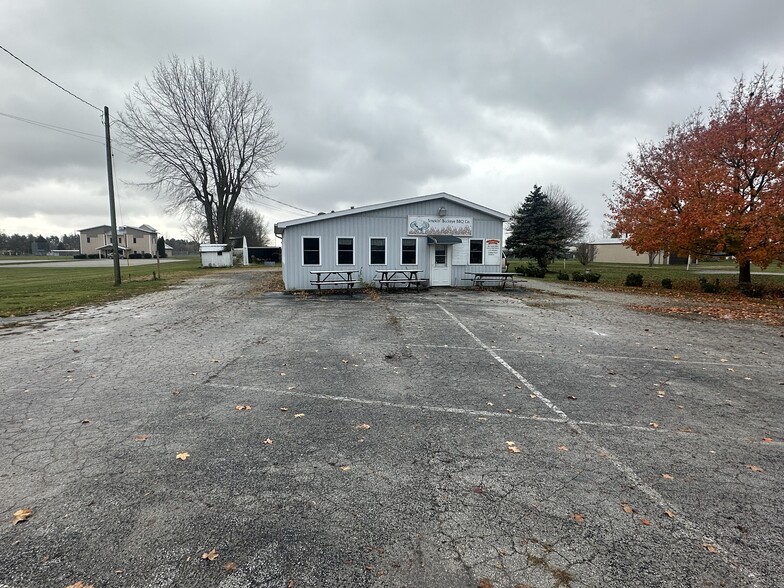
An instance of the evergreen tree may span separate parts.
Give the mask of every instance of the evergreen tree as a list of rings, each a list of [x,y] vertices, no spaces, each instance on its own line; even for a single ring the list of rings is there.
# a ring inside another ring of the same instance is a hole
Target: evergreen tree
[[[167,256],[165,246],[166,245],[164,237],[159,236],[156,243],[158,255],[159,258],[166,258]]]
[[[566,238],[563,232],[563,227],[557,207],[552,206],[546,193],[542,191],[541,186],[534,185],[533,189],[513,214],[510,229],[511,233],[506,242],[506,246],[513,257],[520,258],[526,257],[535,259],[540,268],[545,268],[560,253],[564,250]]]

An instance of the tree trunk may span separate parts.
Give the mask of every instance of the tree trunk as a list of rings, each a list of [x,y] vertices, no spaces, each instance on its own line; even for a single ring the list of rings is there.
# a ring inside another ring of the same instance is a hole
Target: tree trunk
[[[742,284],[746,283],[750,284],[752,280],[751,279],[751,261],[746,261],[740,264],[739,278],[739,283]]]

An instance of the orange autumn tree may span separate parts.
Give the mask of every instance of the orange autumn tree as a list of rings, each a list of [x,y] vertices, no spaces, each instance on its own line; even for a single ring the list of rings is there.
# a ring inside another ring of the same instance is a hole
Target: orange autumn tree
[[[771,75],[764,69],[750,81],[739,80],[728,98],[721,98],[705,118],[699,111],[684,122],[670,127],[666,137],[658,144],[640,143],[636,154],[631,155],[608,203],[615,231],[629,234],[625,244],[639,253],[663,250],[674,253],[702,255],[720,252],[735,256],[739,269],[739,282],[751,283],[751,263],[766,267],[776,261],[784,261],[784,83]]]

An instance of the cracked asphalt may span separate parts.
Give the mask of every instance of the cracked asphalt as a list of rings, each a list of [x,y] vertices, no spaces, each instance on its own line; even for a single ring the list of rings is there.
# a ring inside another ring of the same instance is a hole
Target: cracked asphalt
[[[319,586],[526,587],[784,587],[784,516],[782,504],[784,420],[784,332],[771,326],[638,313],[625,307],[641,298],[559,284],[528,283],[524,289],[500,291],[442,290],[365,295],[305,296],[263,292],[264,272],[220,272],[170,290],[93,308],[5,323],[0,330],[0,588],[61,587],[81,582],[99,587],[315,587]],[[33,511],[27,521],[11,524],[19,508]]]

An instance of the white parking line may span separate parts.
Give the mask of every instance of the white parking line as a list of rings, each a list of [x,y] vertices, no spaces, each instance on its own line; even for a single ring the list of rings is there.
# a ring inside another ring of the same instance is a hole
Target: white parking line
[[[503,359],[499,356],[497,352],[488,346],[453,314],[442,305],[438,303],[436,305],[446,314],[473,340],[538,398],[570,428],[597,451],[602,453],[613,465],[630,483],[649,498],[663,512],[669,510],[683,514],[683,510],[676,505],[667,501],[660,493],[646,483],[627,465],[614,455],[583,429],[580,422],[572,419]],[[735,560],[724,546],[717,542],[715,538],[709,536],[697,525],[681,514],[675,523],[682,527],[682,532],[676,533],[692,540],[716,546],[719,556],[724,563],[747,576],[753,586],[759,586],[758,574]]]

